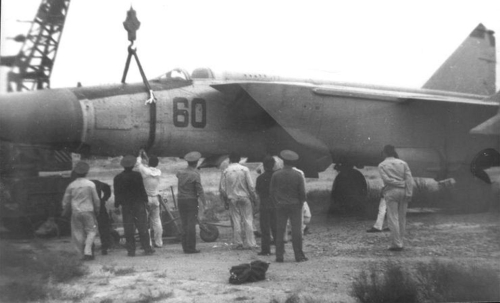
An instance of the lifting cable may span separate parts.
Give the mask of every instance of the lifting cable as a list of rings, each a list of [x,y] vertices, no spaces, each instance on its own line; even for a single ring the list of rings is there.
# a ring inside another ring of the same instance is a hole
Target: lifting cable
[[[157,100],[149,83],[147,79],[137,54],[137,50],[134,46],[134,42],[136,38],[136,31],[140,28],[140,23],[136,15],[136,11],[131,7],[127,14],[127,18],[123,23],[124,27],[128,33],[128,40],[131,42],[128,48],[128,54],[121,82],[124,84],[126,80],[126,78],[132,56],[134,57],[139,69],[143,82],[147,89],[149,93],[149,98],[145,102],[145,104],[150,106],[150,123],[149,136],[147,145],[144,149],[147,151],[153,146],[155,142],[156,128],[156,104]]]

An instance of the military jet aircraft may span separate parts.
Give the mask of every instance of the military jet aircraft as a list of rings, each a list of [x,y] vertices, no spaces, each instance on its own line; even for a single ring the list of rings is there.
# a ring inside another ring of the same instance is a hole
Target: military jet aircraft
[[[274,155],[285,149],[292,149],[300,155],[298,166],[309,177],[314,177],[334,163],[349,167],[375,166],[381,161],[380,152],[385,143],[395,145],[401,157],[409,163],[414,175],[443,179],[460,173],[467,176],[467,182],[490,182],[484,169],[500,165],[500,117],[499,108],[500,96],[495,87],[495,41],[493,33],[480,24],[421,89],[408,89],[344,83],[311,79],[289,78],[266,74],[244,73],[218,73],[206,68],[197,69],[190,74],[179,68],[149,82],[157,102],[144,104],[151,94],[142,83],[46,90],[11,94],[0,96],[0,139],[18,143],[26,143],[85,154],[113,156],[135,153],[142,147],[159,156],[181,157],[192,149],[201,152],[204,158],[203,166],[218,165],[229,152],[238,152],[252,161],[260,161],[266,154]],[[353,181],[351,187],[367,186]]]

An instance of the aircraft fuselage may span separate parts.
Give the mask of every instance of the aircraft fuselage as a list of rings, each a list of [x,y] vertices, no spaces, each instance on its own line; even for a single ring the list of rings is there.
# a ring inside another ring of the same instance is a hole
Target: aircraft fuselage
[[[434,154],[434,158],[444,158],[447,165],[462,163],[468,156],[488,147],[499,148],[499,137],[468,134],[470,129],[495,115],[498,105],[486,104],[479,104],[411,101],[384,96],[373,98],[337,93],[306,84],[267,83],[265,89],[250,82],[226,91],[214,88],[214,81],[152,81],[156,100],[155,140],[149,152],[162,156],[181,156],[195,149],[206,157],[227,154],[234,150],[253,159],[260,159],[267,153],[278,153],[281,149],[305,147],[307,151],[318,152],[311,160],[319,172],[333,162],[348,162],[358,165],[376,165],[380,159],[379,151],[384,144],[392,144],[400,148]],[[51,90],[1,96],[1,136],[3,140],[71,149],[73,151],[105,156],[117,156],[136,152],[147,145],[150,134],[150,106],[143,103],[149,96],[142,84],[125,84],[110,86]],[[331,159],[316,160],[326,152]],[[441,97],[446,96],[445,92],[438,92]]]

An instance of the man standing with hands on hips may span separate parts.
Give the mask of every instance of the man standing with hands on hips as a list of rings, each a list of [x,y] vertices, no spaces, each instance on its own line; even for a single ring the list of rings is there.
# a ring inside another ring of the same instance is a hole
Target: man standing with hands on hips
[[[383,149],[382,154],[385,160],[379,164],[378,168],[384,184],[384,187],[382,191],[383,197],[386,201],[387,205],[388,222],[391,233],[392,244],[389,249],[391,251],[402,251],[404,247],[403,239],[405,234],[406,214],[408,204],[411,199],[413,191],[413,180],[411,172],[406,162],[399,159],[394,146],[390,145],[386,145]]]

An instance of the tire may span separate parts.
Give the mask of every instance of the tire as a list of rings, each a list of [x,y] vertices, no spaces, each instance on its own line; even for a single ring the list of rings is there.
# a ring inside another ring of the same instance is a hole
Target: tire
[[[365,178],[361,172],[353,168],[348,167],[342,169],[338,174],[334,181],[331,194],[331,203],[329,213],[332,214],[338,212],[347,215],[357,215],[364,216],[367,212],[365,209],[367,205],[368,189],[368,184]]]
[[[213,225],[205,224],[200,224],[200,238],[205,242],[213,242],[217,239],[219,235],[219,231],[217,227]]]

